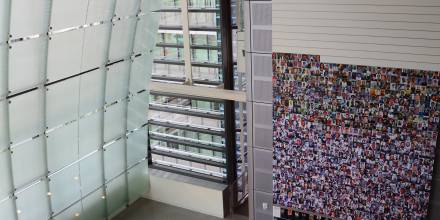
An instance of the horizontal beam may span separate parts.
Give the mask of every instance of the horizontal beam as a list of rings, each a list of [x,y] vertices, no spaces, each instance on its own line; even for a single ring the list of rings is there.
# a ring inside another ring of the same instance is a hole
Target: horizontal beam
[[[167,81],[184,83],[185,81],[185,79],[180,77],[162,76],[156,75],[152,75],[152,79],[154,80],[158,80]],[[193,77],[193,84],[199,84],[213,86],[219,86],[223,83],[218,81],[214,81],[199,79],[194,79]]]
[[[197,125],[185,124],[187,123],[183,124],[174,123],[170,121],[161,121],[153,119],[149,119],[149,125],[161,126],[162,127],[173,128],[177,129],[190,131],[219,136],[224,136],[224,131],[217,129],[215,130],[210,128],[198,126]]]
[[[185,65],[185,62],[182,60],[176,60],[158,59],[154,59],[154,63],[163,64],[180,65]],[[199,67],[219,68],[221,67],[221,64],[217,63],[199,62],[191,62],[192,66]]]
[[[225,148],[211,145],[203,144],[195,142],[183,140],[176,139],[167,137],[163,137],[158,135],[152,134],[150,132],[150,139],[153,140],[161,141],[163,142],[176,144],[188,146],[202,149],[215,151],[218,152],[224,152],[225,150]]]
[[[158,82],[151,82],[150,89],[152,92],[165,93],[172,93],[197,98],[197,97],[204,98],[223,100],[227,100],[239,102],[246,102],[246,92],[241,91],[229,90],[207,87],[196,86],[182,85],[166,83]]]
[[[217,8],[188,8],[188,12],[201,13],[215,13],[221,11]],[[153,12],[181,12],[181,9],[179,8],[165,8],[163,9],[161,9]]]
[[[212,166],[217,167],[226,168],[226,164],[224,163],[213,161],[202,159],[185,155],[182,155],[171,152],[161,151],[163,150],[152,149],[151,152],[152,154],[164,156],[187,161],[203,164]]]
[[[214,50],[219,50],[220,48],[219,46],[205,45],[190,45],[191,49],[197,49]],[[156,46],[157,47],[178,48],[182,48],[185,47],[181,44],[169,43],[157,43]]]
[[[210,31],[215,32],[220,31],[220,28],[218,27],[202,27],[192,26],[194,27],[189,27],[189,30],[192,31]],[[161,30],[182,30],[182,26],[178,25],[179,26],[164,25],[160,25],[159,28]]]
[[[169,106],[164,105],[160,105],[152,103],[150,103],[149,108],[149,110],[165,112],[179,114],[204,118],[208,118],[220,120],[223,120],[223,114],[221,113],[206,111],[195,109],[169,105]]]
[[[149,168],[154,169],[160,170],[168,172],[180,174],[181,175],[188,176],[205,180],[220,183],[224,183],[227,181],[223,178],[222,178],[210,175],[200,173],[193,171],[181,169],[173,167],[160,164],[153,162],[153,165],[149,165]]]

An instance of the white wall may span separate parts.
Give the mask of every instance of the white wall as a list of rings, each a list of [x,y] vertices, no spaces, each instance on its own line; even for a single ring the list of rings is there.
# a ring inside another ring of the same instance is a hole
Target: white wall
[[[274,52],[285,52],[321,55],[321,61],[325,62],[377,66],[432,70],[440,70],[440,1],[434,0],[420,0],[416,1],[406,0],[307,0],[272,0],[273,6],[272,17],[273,21],[272,32]]]

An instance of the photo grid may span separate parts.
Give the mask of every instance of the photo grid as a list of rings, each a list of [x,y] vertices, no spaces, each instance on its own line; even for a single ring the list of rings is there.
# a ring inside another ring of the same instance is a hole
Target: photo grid
[[[273,196],[274,204],[286,208],[293,208],[341,219],[422,219],[427,216],[440,117],[440,99],[439,88],[440,72],[327,63],[321,63],[319,55],[273,53],[273,91],[274,96],[273,119],[274,148],[273,161]]]

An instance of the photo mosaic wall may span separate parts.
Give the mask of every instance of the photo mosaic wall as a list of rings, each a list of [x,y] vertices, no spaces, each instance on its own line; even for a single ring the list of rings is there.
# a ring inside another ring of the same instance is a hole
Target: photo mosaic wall
[[[274,205],[307,211],[336,218],[351,219],[393,219],[422,218],[426,216],[428,209],[440,113],[440,93],[439,88],[440,72],[391,68],[325,63],[320,63],[320,56],[314,55],[273,53],[273,84],[274,98],[273,117],[274,131],[273,190]]]

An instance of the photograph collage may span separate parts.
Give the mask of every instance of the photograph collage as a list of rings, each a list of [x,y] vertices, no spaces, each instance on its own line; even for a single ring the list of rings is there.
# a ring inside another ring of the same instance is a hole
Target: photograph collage
[[[440,118],[440,72],[327,63],[321,62],[319,55],[273,53],[273,92],[274,96],[273,119],[274,148],[273,161],[273,196],[274,204],[286,208],[292,208],[340,219],[424,219],[427,215],[432,184],[433,170]]]

